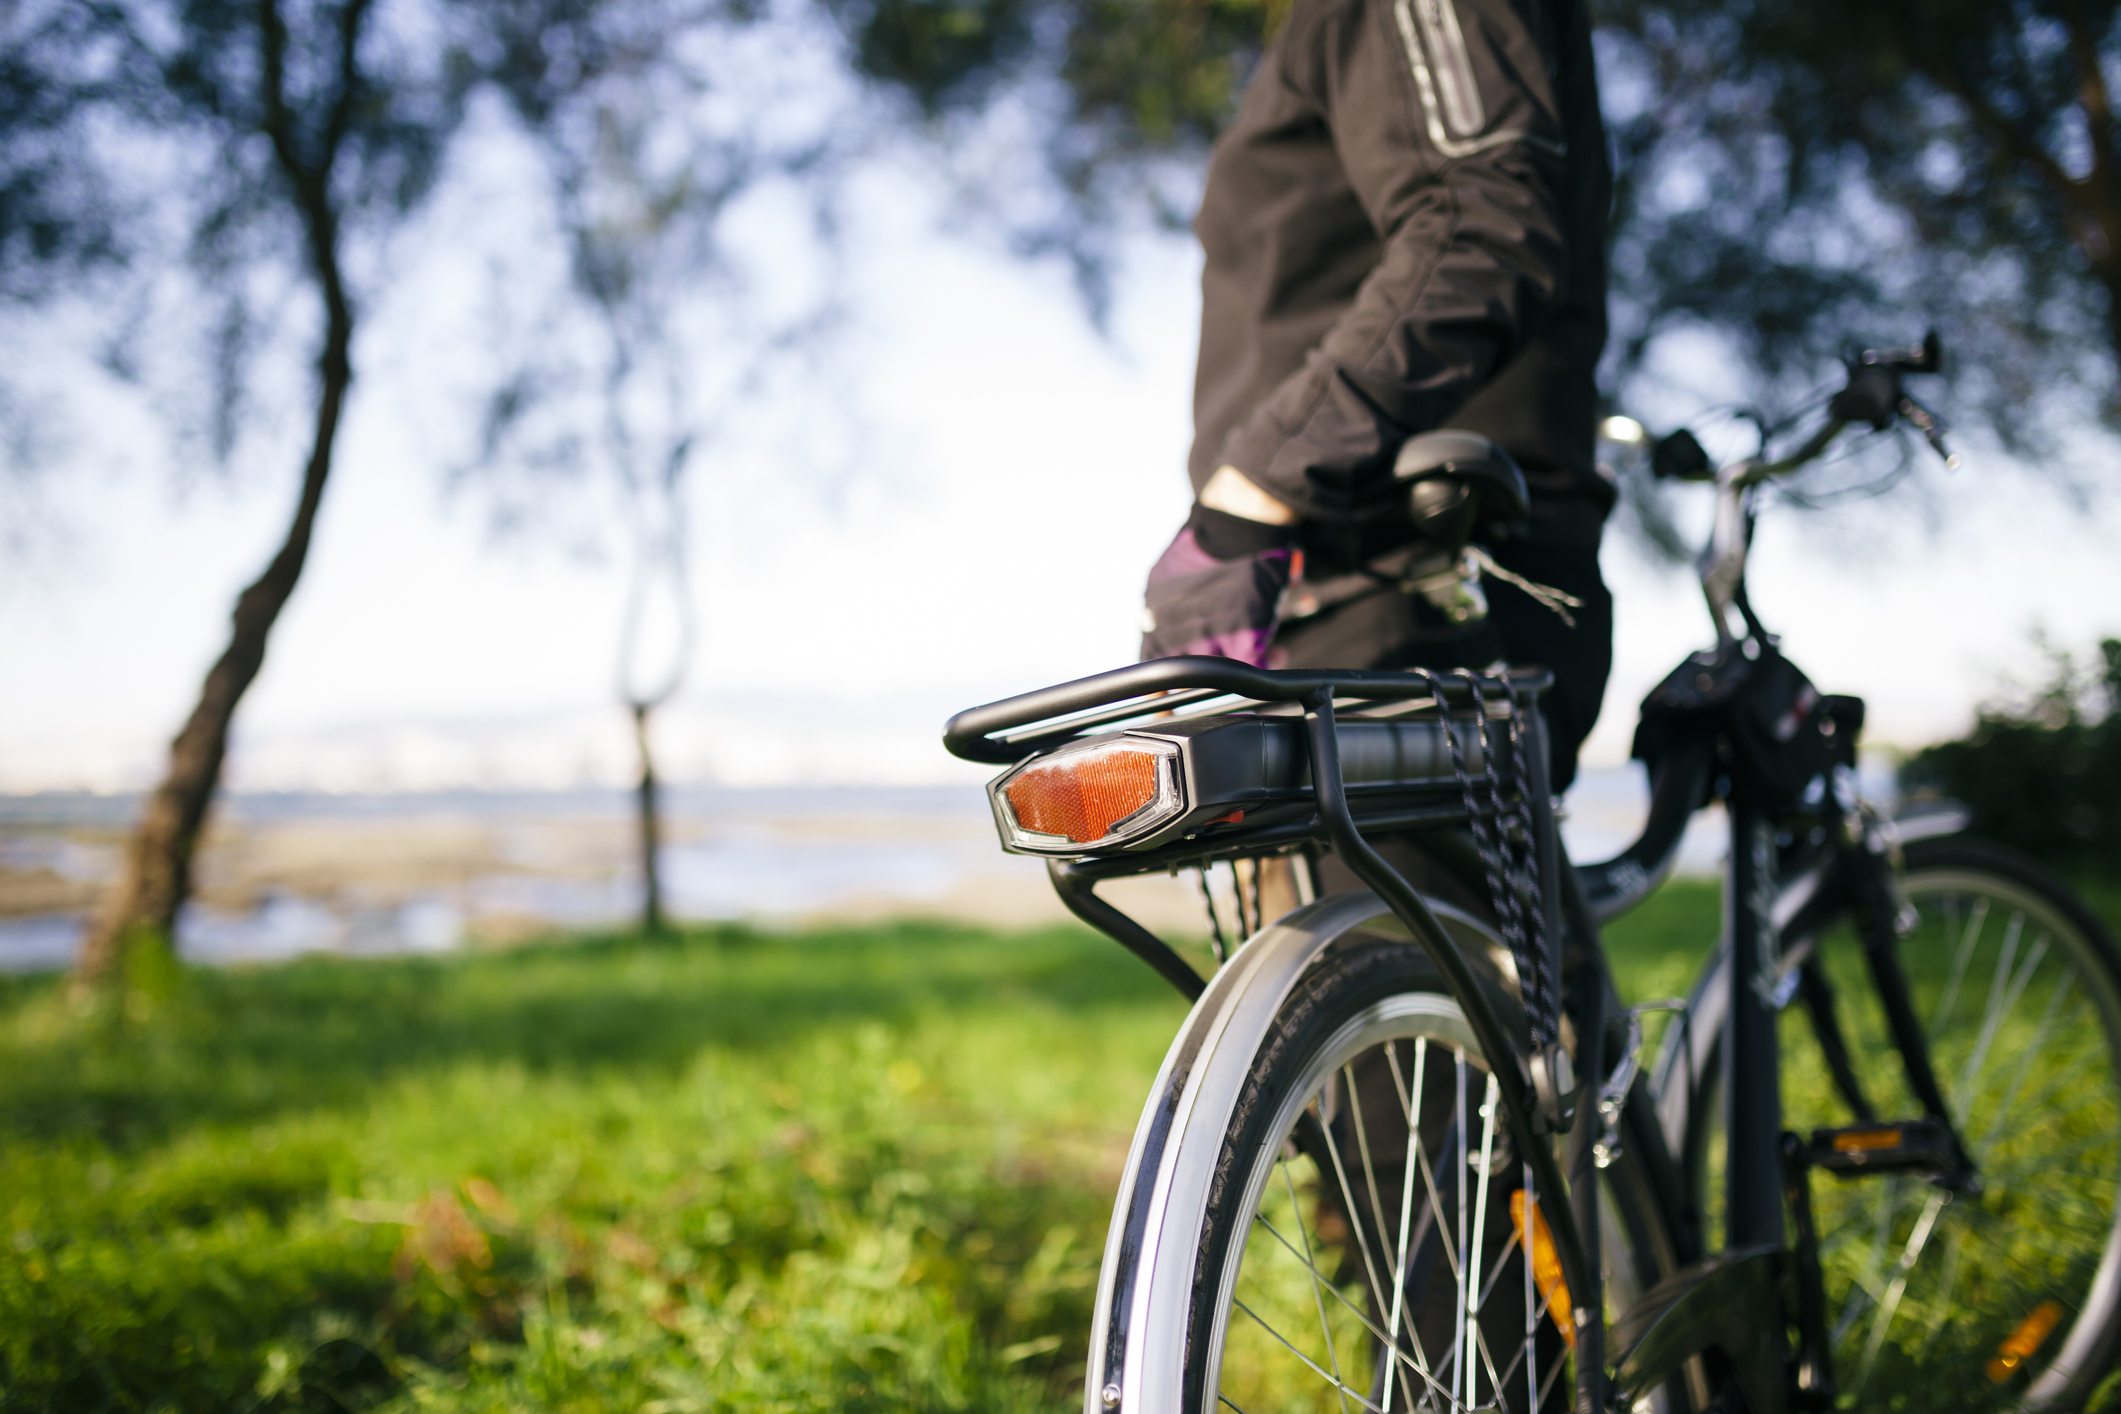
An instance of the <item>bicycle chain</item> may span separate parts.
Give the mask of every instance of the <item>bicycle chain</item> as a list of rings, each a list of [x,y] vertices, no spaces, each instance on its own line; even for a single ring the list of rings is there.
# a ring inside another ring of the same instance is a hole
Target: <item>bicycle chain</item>
[[[1512,710],[1506,735],[1515,803],[1506,805],[1481,675],[1466,670],[1455,674],[1468,684],[1475,710],[1475,728],[1482,759],[1481,782],[1486,788],[1488,807],[1485,816],[1446,702],[1442,677],[1431,669],[1413,669],[1435,692],[1441,726],[1504,941],[1516,967],[1532,1048],[1537,1052],[1553,1044],[1558,1036],[1558,1006],[1548,958],[1548,943],[1537,854],[1537,842],[1529,805],[1529,775],[1524,768],[1523,705],[1506,672],[1501,678]],[[1516,825],[1520,841],[1513,848],[1510,826]]]

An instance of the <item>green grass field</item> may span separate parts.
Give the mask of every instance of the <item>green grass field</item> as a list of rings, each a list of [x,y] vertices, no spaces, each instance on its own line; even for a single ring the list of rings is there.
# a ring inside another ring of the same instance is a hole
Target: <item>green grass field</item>
[[[784,936],[705,930],[672,944],[600,939],[430,960],[306,961],[271,968],[188,972],[139,989],[117,1014],[74,1011],[51,980],[0,980],[0,1407],[9,1410],[987,1410],[1075,1408],[1104,1219],[1138,1109],[1184,1005],[1141,964],[1085,930],[999,935],[933,924]],[[1715,890],[1680,883],[1626,921],[1610,941],[1633,996],[1681,991],[1715,926]]]

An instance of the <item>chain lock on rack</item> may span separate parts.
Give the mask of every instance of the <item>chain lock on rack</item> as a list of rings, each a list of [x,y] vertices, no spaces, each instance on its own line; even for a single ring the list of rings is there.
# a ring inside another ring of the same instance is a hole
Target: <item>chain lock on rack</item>
[[[1572,1123],[1577,1084],[1570,1058],[1559,1037],[1559,1007],[1544,907],[1546,881],[1542,880],[1530,798],[1531,774],[1526,766],[1523,715],[1530,706],[1506,671],[1490,676],[1463,670],[1453,675],[1467,684],[1474,709],[1474,729],[1481,762],[1477,776],[1467,765],[1466,752],[1447,709],[1442,676],[1429,669],[1415,669],[1434,691],[1441,724],[1500,931],[1515,966],[1531,1044],[1531,1079],[1541,1118],[1556,1131]],[[1509,708],[1506,730],[1492,733],[1485,684],[1498,685]],[[1500,763],[1506,756],[1509,779],[1506,786]]]

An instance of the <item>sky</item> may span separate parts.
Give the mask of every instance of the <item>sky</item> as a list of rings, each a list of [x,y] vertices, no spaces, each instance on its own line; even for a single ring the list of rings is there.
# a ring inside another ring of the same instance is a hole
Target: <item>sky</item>
[[[1020,260],[965,223],[944,184],[913,162],[886,159],[860,181],[848,208],[847,325],[815,376],[785,381],[694,465],[689,518],[700,653],[657,729],[666,778],[733,785],[972,782],[988,773],[943,754],[939,729],[952,710],[1132,661],[1144,571],[1183,518],[1198,265],[1190,240],[1142,232],[1127,245],[1107,331],[1096,331],[1059,263]],[[619,785],[634,769],[613,675],[624,575],[596,497],[563,506],[556,525],[497,540],[481,493],[450,482],[463,437],[437,393],[480,355],[472,310],[490,290],[445,234],[461,209],[398,251],[391,290],[371,311],[337,467],[306,573],[240,716],[227,779],[237,789],[385,790]],[[299,464],[283,451],[220,479],[173,479],[153,453],[168,433],[137,399],[86,397],[75,455],[53,478],[35,554],[0,573],[0,792],[146,787],[225,635],[229,606],[283,535]],[[1771,513],[1762,523],[1751,574],[1755,606],[1821,688],[1868,698],[1871,742],[1905,749],[1964,730],[1976,703],[2041,672],[2032,630],[2079,651],[2121,628],[2121,560],[2108,549],[2121,519],[2110,498],[2084,510],[2032,473],[1972,448],[1930,501],[1907,495],[1830,514]],[[1603,563],[1617,598],[1616,666],[1588,762],[1625,761],[1636,701],[1710,633],[1696,585],[1610,536]],[[505,206],[507,163],[497,156],[478,220]],[[1701,528],[1707,493],[1681,493],[1681,514]],[[1656,411],[1685,417],[1689,394],[1668,393]],[[753,240],[770,254],[775,222],[762,217]]]

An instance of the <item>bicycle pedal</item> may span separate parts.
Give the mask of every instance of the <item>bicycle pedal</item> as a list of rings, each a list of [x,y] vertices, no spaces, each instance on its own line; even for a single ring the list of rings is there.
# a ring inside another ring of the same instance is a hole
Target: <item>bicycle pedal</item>
[[[1821,1128],[1813,1130],[1806,1157],[1810,1165],[1844,1176],[1882,1172],[1951,1173],[1957,1166],[1957,1158],[1948,1129],[1935,1121],[1924,1119],[1883,1123],[1877,1122],[1841,1128]]]

